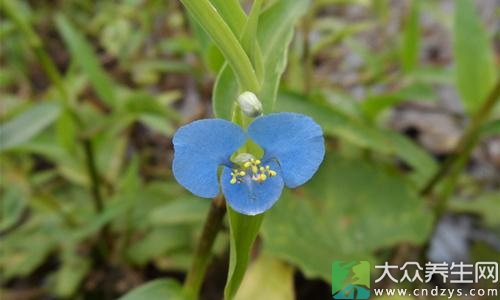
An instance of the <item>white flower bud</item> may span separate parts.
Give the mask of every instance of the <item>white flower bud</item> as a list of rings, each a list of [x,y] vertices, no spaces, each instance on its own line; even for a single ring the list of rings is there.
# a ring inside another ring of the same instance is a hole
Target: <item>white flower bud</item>
[[[238,103],[242,112],[246,115],[252,118],[254,118],[262,114],[262,104],[254,93],[247,91],[243,93],[238,97]]]

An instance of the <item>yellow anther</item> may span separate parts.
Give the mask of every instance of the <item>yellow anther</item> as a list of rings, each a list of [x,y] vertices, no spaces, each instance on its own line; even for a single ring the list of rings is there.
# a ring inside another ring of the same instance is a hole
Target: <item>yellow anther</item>
[[[246,158],[246,160],[240,160],[239,164],[240,167],[232,170],[231,175],[232,177],[229,183],[234,184],[244,182],[247,180],[251,180],[260,183],[266,180],[270,177],[277,176],[277,172],[271,169],[270,165],[262,165],[262,161],[258,159],[252,158]]]

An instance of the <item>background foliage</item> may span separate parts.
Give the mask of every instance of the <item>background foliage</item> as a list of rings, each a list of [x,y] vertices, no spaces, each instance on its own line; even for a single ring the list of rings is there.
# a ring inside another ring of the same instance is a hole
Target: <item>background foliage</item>
[[[2,218],[0,222],[2,298],[9,299],[171,299],[177,298],[210,202],[193,196],[176,183],[171,172],[172,149],[171,138],[177,127],[195,119],[214,116],[230,119],[238,93],[258,86],[265,111],[292,111],[310,115],[322,126],[327,138],[327,157],[315,179],[302,188],[287,191],[251,232],[255,235],[262,220],[258,242],[230,239],[228,219],[217,239],[201,299],[221,299],[229,263],[228,245],[244,250],[232,258],[227,294],[239,299],[321,299],[331,297],[328,285],[332,260],[362,259],[378,263],[433,258],[459,260],[435,229],[464,217],[471,223],[460,249],[471,260],[500,260],[500,180],[500,107],[489,96],[499,80],[500,33],[498,29],[499,9],[496,0],[416,1],[347,1],[337,0],[303,1],[272,0],[258,1],[205,1],[218,10],[208,19],[185,1],[135,0],[113,1],[30,1],[4,0],[1,4],[0,141]],[[448,160],[455,163],[429,192],[429,183]],[[231,284],[232,276],[243,277],[247,250],[251,250],[250,266],[238,291],[238,283]],[[248,230],[245,224],[231,217],[232,229]],[[445,232],[461,242],[456,232]],[[433,249],[446,256],[435,256]]]

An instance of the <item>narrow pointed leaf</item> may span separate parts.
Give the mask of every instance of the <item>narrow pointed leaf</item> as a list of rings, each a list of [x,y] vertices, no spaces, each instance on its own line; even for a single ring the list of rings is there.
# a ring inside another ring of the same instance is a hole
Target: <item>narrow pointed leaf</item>
[[[95,91],[103,102],[112,107],[116,106],[116,96],[115,87],[116,85],[102,67],[100,62],[90,44],[80,32],[70,23],[68,19],[61,15],[56,17],[56,23],[58,30],[69,49],[72,58],[82,70],[83,70]]]
[[[224,293],[226,299],[232,299],[236,293],[240,285],[246,270],[248,264],[250,252],[254,241],[259,231],[263,219],[264,213],[256,216],[249,216],[237,213],[228,206],[228,213],[230,228],[230,257],[228,277]]]
[[[453,51],[456,67],[456,85],[464,106],[469,113],[473,113],[481,104],[493,86],[497,75],[495,74],[498,69],[495,65],[493,54],[492,46],[487,33],[480,19],[473,0],[455,0],[454,30]]]

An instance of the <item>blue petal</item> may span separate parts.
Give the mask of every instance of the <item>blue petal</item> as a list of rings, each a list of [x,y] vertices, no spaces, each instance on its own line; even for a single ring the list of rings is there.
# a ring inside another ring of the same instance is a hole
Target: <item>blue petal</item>
[[[193,122],[178,129],[173,138],[174,152],[173,168],[173,173],[178,182],[195,195],[206,198],[214,198],[219,192],[217,173],[218,167],[223,164],[230,164],[230,156],[239,148],[243,145],[246,139],[243,130],[238,126],[228,121],[220,119],[207,119]]]
[[[233,184],[230,183],[231,178],[231,169],[226,167],[225,166],[221,178],[222,191],[229,205],[237,212],[248,215],[256,215],[264,212],[273,206],[279,198],[283,189],[284,184],[279,167],[276,163],[272,162],[267,164],[278,173],[276,176],[267,178],[266,180],[260,183],[251,180],[248,176],[244,182]]]
[[[265,152],[263,160],[274,159],[278,160],[283,174],[283,178],[286,185],[291,188],[297,187],[310,179],[318,169],[324,157],[325,151],[323,132],[321,128],[314,120],[307,116],[301,114],[291,113],[277,113],[257,118],[254,122],[250,124],[247,131],[250,138],[262,147]]]

